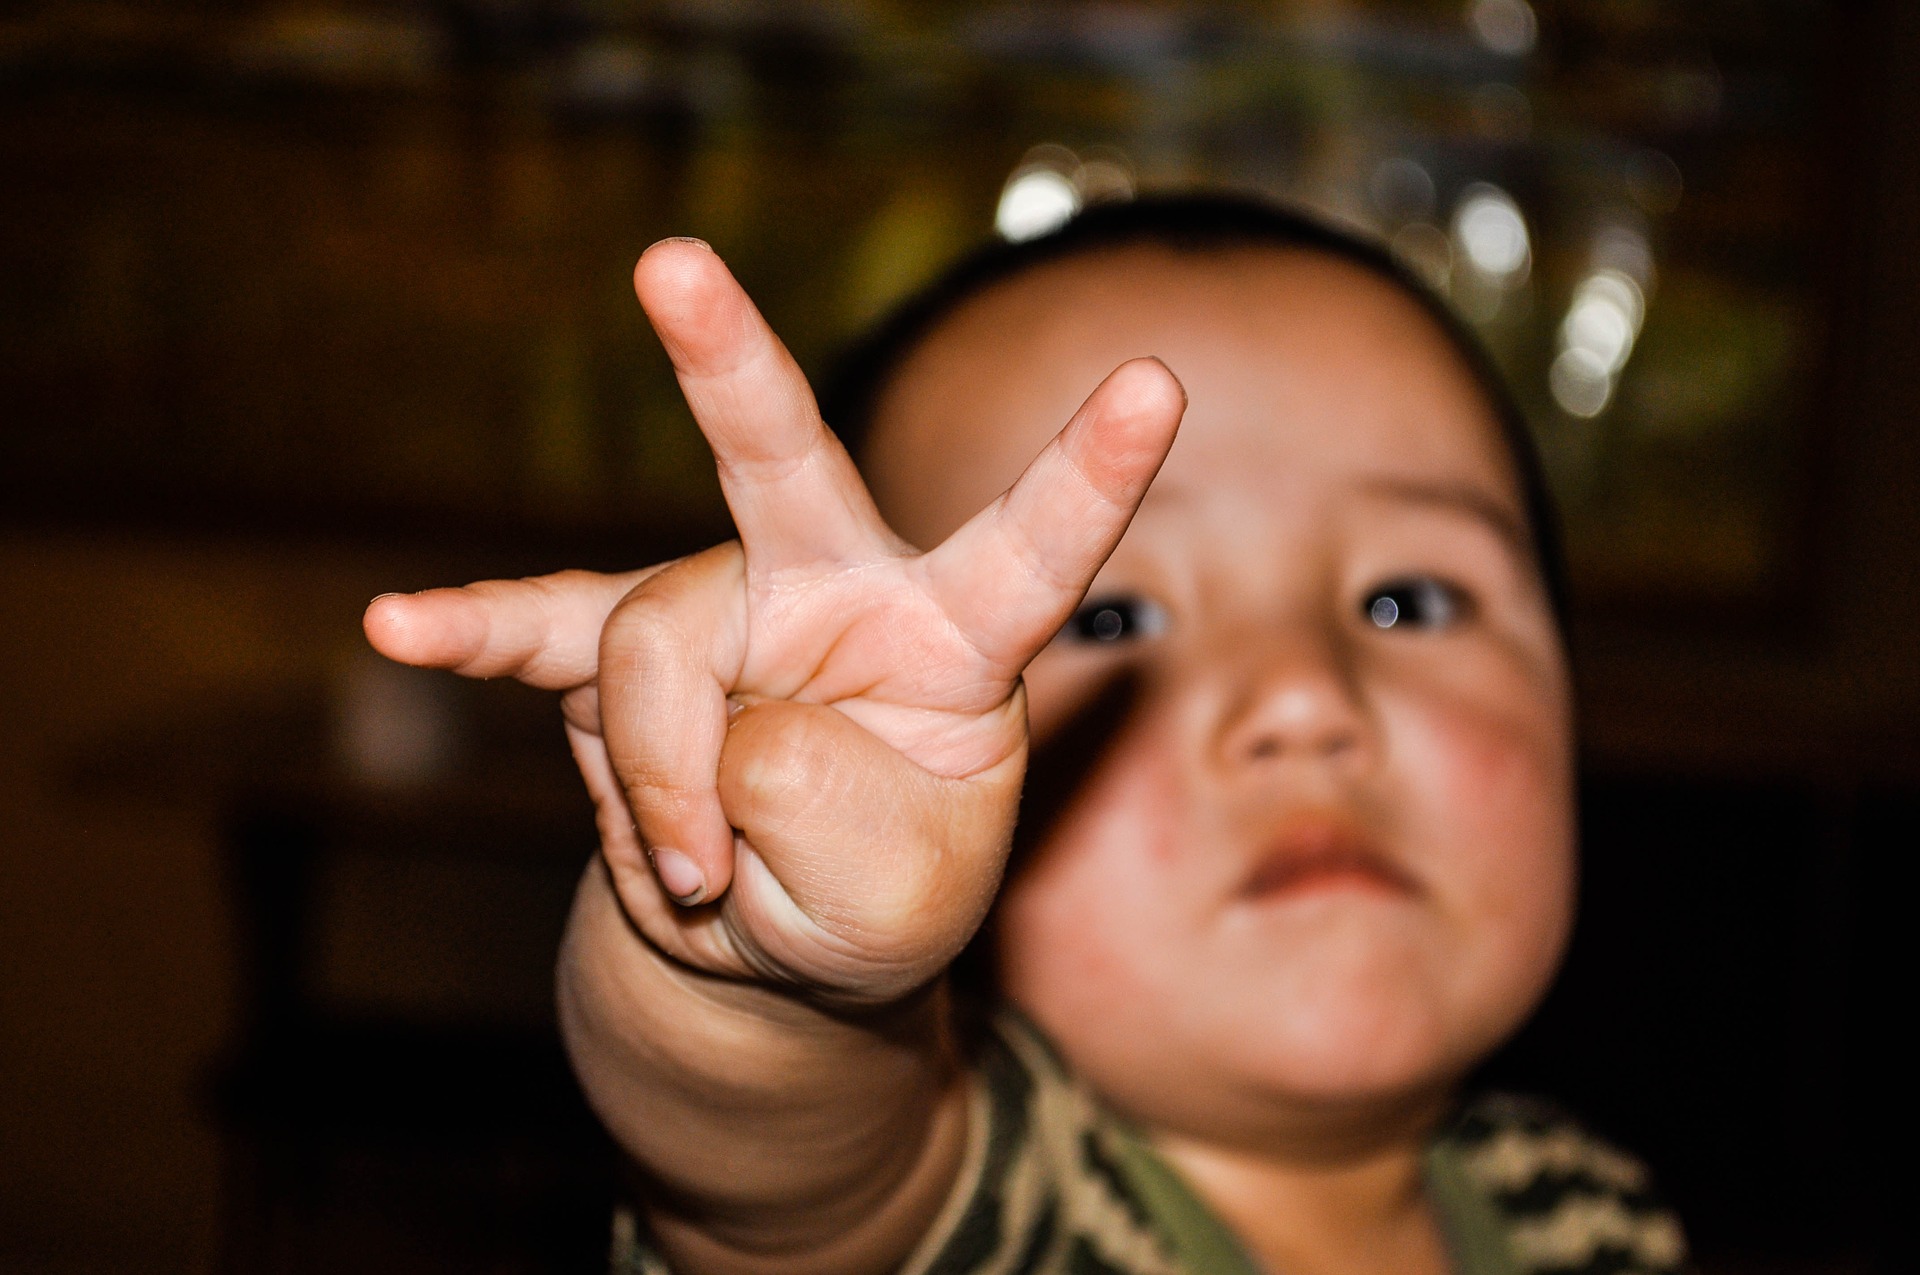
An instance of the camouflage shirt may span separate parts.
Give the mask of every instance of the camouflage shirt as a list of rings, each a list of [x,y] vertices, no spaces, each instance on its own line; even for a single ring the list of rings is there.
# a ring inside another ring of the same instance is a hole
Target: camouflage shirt
[[[972,1082],[970,1142],[955,1189],[915,1253],[902,1267],[902,1275],[1265,1275],[1232,1234],[1134,1130],[1103,1107],[1033,1030],[1013,1015],[1002,1015],[978,1054]],[[1687,1269],[1680,1224],[1653,1196],[1646,1168],[1543,1103],[1487,1095],[1467,1103],[1426,1152],[1427,1186],[1443,1223],[1458,1275],[1670,1275]],[[614,1275],[669,1275],[626,1213],[616,1223],[612,1260]]]

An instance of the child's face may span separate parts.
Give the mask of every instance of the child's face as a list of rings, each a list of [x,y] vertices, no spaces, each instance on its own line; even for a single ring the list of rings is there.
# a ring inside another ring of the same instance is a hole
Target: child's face
[[[1548,603],[1528,553],[1518,487],[1483,395],[1430,320],[1386,283],[1330,258],[1252,249],[1197,255],[1138,247],[1038,268],[968,303],[910,358],[881,405],[870,467],[883,508],[904,536],[930,546],[1005,488],[1108,370],[1133,355],[1158,354],[1186,384],[1191,404],[1169,461],[1087,601],[1113,614],[1068,629],[1027,672],[1034,731],[1041,740],[1125,673],[1133,707],[1079,791],[1002,894],[997,931],[1004,987],[1112,1102],[1157,1126],[1236,1140],[1273,1137],[1311,1114],[1431,1101],[1518,1024],[1544,989],[1567,937],[1573,880],[1568,682]]]

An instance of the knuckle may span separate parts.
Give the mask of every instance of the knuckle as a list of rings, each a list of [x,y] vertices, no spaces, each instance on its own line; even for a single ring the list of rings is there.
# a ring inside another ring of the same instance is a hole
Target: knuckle
[[[681,758],[677,749],[659,750],[645,746],[647,741],[638,741],[622,747],[609,739],[608,757],[615,776],[635,815],[644,821],[679,818],[690,812],[711,788],[711,775],[704,786],[680,771],[674,763]]]
[[[601,635],[600,654],[603,670],[618,675],[639,676],[653,668],[676,667],[684,661],[692,645],[682,613],[685,601],[665,593],[645,591],[644,586],[620,602],[610,615]]]
[[[773,701],[744,708],[733,724],[722,758],[723,782],[729,791],[756,809],[779,807],[784,817],[798,817],[844,785],[844,768],[817,712],[813,707]]]

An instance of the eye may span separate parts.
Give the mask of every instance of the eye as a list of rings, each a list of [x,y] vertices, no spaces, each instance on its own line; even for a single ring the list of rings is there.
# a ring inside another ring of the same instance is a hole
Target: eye
[[[1390,581],[1369,591],[1362,601],[1361,610],[1365,619],[1378,629],[1415,629],[1434,630],[1447,628],[1467,618],[1471,610],[1470,602],[1464,592],[1455,586],[1431,577],[1411,577]]]
[[[1166,613],[1156,602],[1134,595],[1110,595],[1090,599],[1079,608],[1063,627],[1059,635],[1061,640],[1089,644],[1113,644],[1157,636],[1166,628]]]

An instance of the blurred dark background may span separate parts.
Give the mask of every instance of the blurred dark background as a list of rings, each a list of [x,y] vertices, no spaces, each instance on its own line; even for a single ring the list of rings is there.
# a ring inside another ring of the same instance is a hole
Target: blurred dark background
[[[1894,1027],[1908,1008],[1893,872],[1920,808],[1920,358],[1920,8],[1785,0],[1320,0],[1310,3],[906,3],[893,0],[205,0],[199,4],[19,4],[0,9],[0,1036],[0,1267],[10,1271],[592,1270],[604,1248],[611,1170],[556,1051],[547,996],[553,944],[593,830],[543,697],[386,668],[362,649],[357,615],[375,592],[574,565],[629,566],[726,534],[707,461],[627,288],[638,250],[668,232],[711,239],[809,364],[980,236],[1031,234],[1084,202],[1195,182],[1264,189],[1385,235],[1477,324],[1528,404],[1569,520],[1585,754],[1586,906],[1570,967],[1538,1021],[1489,1069],[1496,1080],[1558,1095],[1657,1165],[1709,1272],[1893,1271],[1910,1089],[1894,1085]]]

